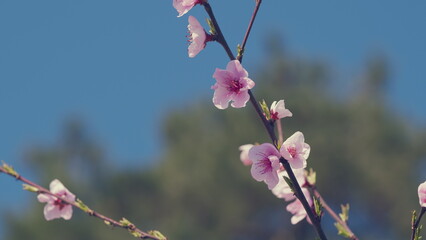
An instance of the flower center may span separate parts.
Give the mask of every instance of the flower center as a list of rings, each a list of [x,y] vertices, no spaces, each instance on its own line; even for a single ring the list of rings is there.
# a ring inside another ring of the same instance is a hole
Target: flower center
[[[243,88],[243,84],[238,81],[238,79],[234,79],[232,80],[231,80],[228,86],[228,89],[230,92],[239,93],[240,89]]]
[[[271,117],[271,119],[275,120],[279,120],[278,113],[279,112],[270,111]]]
[[[287,150],[294,159],[297,153],[297,151],[295,147],[290,147],[288,148],[287,149]]]
[[[262,175],[263,174],[264,174],[268,172],[271,172],[272,170],[271,162],[270,162],[269,158],[266,158],[261,161],[260,161],[257,163],[258,165],[262,170],[260,171]]]
[[[64,203],[61,199],[56,199],[53,204],[54,204],[54,205],[59,207],[59,210],[61,210],[68,204]]]

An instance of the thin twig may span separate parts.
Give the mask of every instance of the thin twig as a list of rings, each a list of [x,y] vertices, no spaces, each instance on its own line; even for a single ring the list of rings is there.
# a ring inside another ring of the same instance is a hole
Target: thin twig
[[[6,174],[15,178],[15,179],[20,181],[37,189],[37,193],[47,194],[52,196],[83,211],[87,213],[91,216],[96,217],[104,221],[108,225],[123,228],[129,230],[133,235],[137,234],[139,239],[144,239],[161,240],[161,239],[145,232],[136,227],[132,224],[123,224],[111,218],[105,216],[95,211],[88,209],[83,210],[80,205],[76,202],[70,201],[64,198],[53,193],[47,189],[23,177],[15,172],[11,172],[0,166],[0,171]]]
[[[281,146],[283,143],[283,134],[281,121],[279,118],[276,122],[278,135],[278,144],[276,145]]]
[[[350,237],[351,240],[358,240],[358,238],[351,230],[345,221],[342,220],[331,208],[326,202],[319,192],[316,188],[315,186],[311,186],[311,188],[316,198],[317,197],[320,201],[322,206],[330,215],[330,216],[343,226],[346,230],[351,236]]]
[[[244,55],[245,47],[246,44],[251,31],[252,27],[257,15],[257,13],[262,2],[262,0],[256,0],[256,4],[251,18],[247,29],[243,40],[241,46],[240,53],[237,58],[241,63]]]

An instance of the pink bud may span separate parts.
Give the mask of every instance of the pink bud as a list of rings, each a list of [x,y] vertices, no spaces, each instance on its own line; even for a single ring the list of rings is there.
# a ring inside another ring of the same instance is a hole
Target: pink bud
[[[425,182],[419,185],[418,189],[419,201],[420,205],[422,208],[426,207],[426,180]]]

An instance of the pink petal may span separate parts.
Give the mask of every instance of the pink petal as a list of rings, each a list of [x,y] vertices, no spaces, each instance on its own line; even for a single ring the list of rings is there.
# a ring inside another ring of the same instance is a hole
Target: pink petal
[[[243,78],[248,77],[248,73],[242,66],[238,60],[231,60],[227,65],[226,70],[233,73],[239,78]]]
[[[290,164],[291,168],[296,169],[302,169],[306,168],[307,164],[306,160],[301,158],[292,158],[288,160],[289,164]]]
[[[302,153],[301,151],[301,156],[305,159],[307,159],[309,157],[310,153],[310,145],[306,143],[304,143]]]
[[[246,83],[245,82],[246,86],[246,89],[251,89],[255,86],[255,82],[249,78],[244,78],[244,80]]]
[[[240,145],[239,150],[241,151],[240,155],[240,159],[243,164],[247,166],[252,164],[252,162],[249,158],[248,153],[250,149],[255,145],[252,144],[251,144]]]
[[[228,106],[230,101],[231,101],[233,93],[228,91],[227,89],[219,86],[219,87],[216,88],[214,93],[213,100],[214,105],[219,109],[226,109]]]
[[[46,206],[44,208],[44,215],[46,220],[49,221],[54,219],[62,217],[61,216],[61,212],[58,207],[56,207],[52,204],[46,204]]]
[[[284,179],[284,177],[288,177],[288,175],[286,171],[278,172],[279,182],[272,190],[273,194],[278,198],[282,198],[287,201],[290,201],[296,198],[290,187],[289,187],[287,183]],[[305,170],[303,169],[294,169],[293,171],[296,178],[300,186],[303,186],[306,182],[305,174]]]
[[[47,194],[38,194],[37,198],[39,202],[46,202],[53,201],[54,199],[53,197]]]
[[[279,119],[286,117],[291,117],[292,115],[292,114],[289,110],[285,108],[285,104],[284,100],[281,100],[277,102],[275,100],[271,105],[271,109],[270,107],[271,113],[277,113],[278,120]]]
[[[279,181],[278,176],[278,171],[281,167],[279,160],[280,155],[276,148],[271,144],[265,143],[258,146],[254,146],[250,149],[249,153],[249,157],[253,162],[251,169],[251,174],[254,179],[258,181],[263,181],[267,184],[269,189],[273,189],[277,185]]]
[[[307,164],[305,160],[309,157],[310,151],[310,147],[308,144],[304,143],[304,138],[303,133],[302,133],[298,131],[288,138],[283,144],[280,150],[281,153],[284,158],[290,163],[291,167],[297,169],[301,168],[305,168]],[[290,154],[289,150],[289,148],[291,152],[292,151]]]
[[[178,17],[180,17],[187,13],[198,1],[196,0],[173,0],[173,7],[177,10],[179,14]]]
[[[230,72],[217,68],[216,69],[213,75],[213,78],[215,78],[217,82],[217,84],[223,87],[227,87],[229,82],[233,80],[234,79],[234,75]]]
[[[245,107],[247,102],[249,101],[250,97],[250,96],[247,91],[241,91],[240,93],[233,95],[231,106],[235,108],[240,108]]]
[[[60,214],[62,218],[66,220],[70,220],[72,216],[73,210],[71,205],[68,205],[66,206],[62,209]]]
[[[190,42],[191,42],[188,48],[188,54],[191,58],[196,56],[200,51],[204,49],[205,46],[206,36],[204,29],[195,17],[191,16],[189,16],[188,21],[189,22],[188,29],[190,33]]]

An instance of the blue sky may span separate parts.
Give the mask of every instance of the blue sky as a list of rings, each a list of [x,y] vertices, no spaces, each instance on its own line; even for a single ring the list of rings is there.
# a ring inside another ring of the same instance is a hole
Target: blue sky
[[[138,164],[159,153],[161,119],[169,111],[206,96],[211,97],[212,74],[217,67],[225,68],[228,58],[217,44],[212,43],[194,59],[189,59],[186,52],[187,16],[176,18],[177,13],[172,7],[171,1],[117,0],[2,0],[0,7],[0,158],[15,166],[20,172],[31,175],[31,171],[22,164],[23,151],[34,144],[54,145],[61,131],[64,121],[73,116],[80,116],[109,152],[109,157],[127,165]],[[352,1],[330,0],[326,1],[264,1],[247,46],[244,64],[248,71],[256,69],[269,57],[264,54],[265,37],[276,31],[283,36],[285,46],[289,54],[306,59],[325,60],[331,67],[338,87],[347,90],[351,88],[351,80],[360,76],[367,60],[377,51],[390,58],[391,76],[387,92],[389,104],[396,112],[424,126],[426,122],[425,94],[426,86],[426,34],[424,30],[426,1]],[[215,12],[223,31],[233,49],[241,41],[254,5],[254,0],[216,1],[210,0]],[[0,198],[0,213],[9,208],[17,209],[32,199],[30,194],[22,193],[20,185],[4,176],[0,176],[0,188],[4,191]],[[200,20],[207,17],[200,6],[189,12]]]

